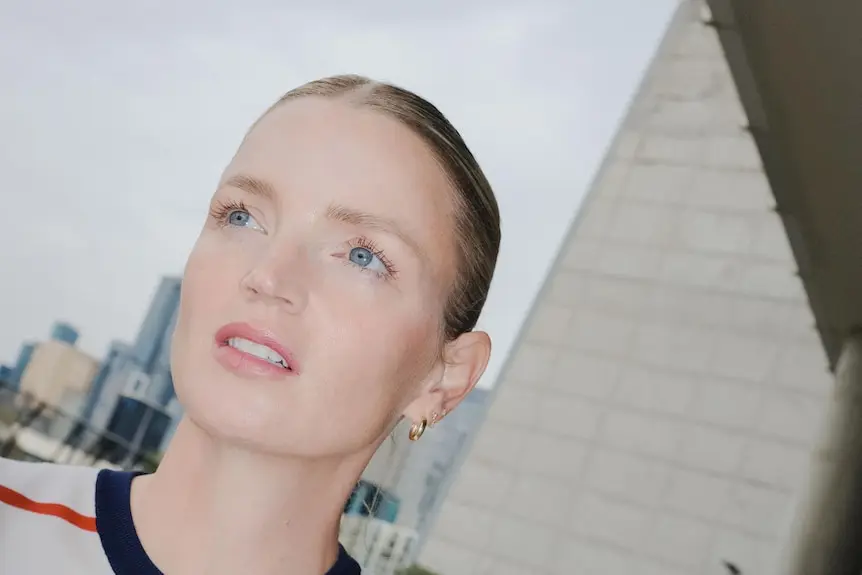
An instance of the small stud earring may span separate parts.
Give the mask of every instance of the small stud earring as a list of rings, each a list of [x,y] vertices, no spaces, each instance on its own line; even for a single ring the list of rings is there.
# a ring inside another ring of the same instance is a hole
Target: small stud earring
[[[428,425],[427,419],[423,418],[418,422],[414,422],[411,426],[409,431],[408,436],[411,441],[416,441],[421,438],[425,431]]]
[[[439,414],[435,411],[433,413],[432,411],[431,419],[428,426],[433,427],[438,422],[439,418]]]

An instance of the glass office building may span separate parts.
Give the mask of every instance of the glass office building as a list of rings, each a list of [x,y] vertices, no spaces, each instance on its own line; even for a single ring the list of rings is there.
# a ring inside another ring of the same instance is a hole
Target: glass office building
[[[176,413],[168,408],[175,396],[170,369],[170,352],[172,335],[176,324],[180,295],[181,278],[166,277],[161,280],[133,345],[118,341],[114,341],[95,378],[83,414],[94,428],[107,430],[142,451],[159,451],[165,434],[173,428],[172,420]]]

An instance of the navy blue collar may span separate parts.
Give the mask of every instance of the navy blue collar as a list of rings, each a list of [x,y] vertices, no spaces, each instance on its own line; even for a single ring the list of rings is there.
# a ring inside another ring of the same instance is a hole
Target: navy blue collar
[[[137,473],[102,470],[97,476],[95,501],[97,530],[106,556],[115,574],[120,575],[164,575],[155,565],[146,553],[137,535],[132,518],[130,506],[131,484]],[[323,575],[360,575],[361,570],[358,564],[341,548],[335,565]]]

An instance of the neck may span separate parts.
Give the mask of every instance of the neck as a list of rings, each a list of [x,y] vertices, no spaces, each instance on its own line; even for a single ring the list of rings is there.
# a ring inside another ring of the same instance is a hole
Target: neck
[[[367,461],[366,457],[312,460],[262,454],[227,445],[185,418],[180,424],[175,436],[156,473],[134,479],[132,491],[132,511],[136,529],[146,551],[162,572],[171,573],[247,573],[251,574],[288,573],[319,575],[326,572],[335,562],[338,554],[338,530],[344,504]]]

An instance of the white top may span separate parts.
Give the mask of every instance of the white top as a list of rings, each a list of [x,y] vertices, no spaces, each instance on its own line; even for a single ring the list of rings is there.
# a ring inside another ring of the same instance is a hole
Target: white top
[[[130,499],[132,479],[139,473],[44,463],[23,462],[0,458],[0,575],[163,575],[146,553],[137,535],[131,515]],[[341,547],[337,562],[323,575],[360,575],[360,567]]]
[[[22,575],[51,574],[55,573],[105,575],[114,573],[105,555],[96,526],[95,490],[99,469],[40,463],[21,462],[0,458],[0,573]]]

